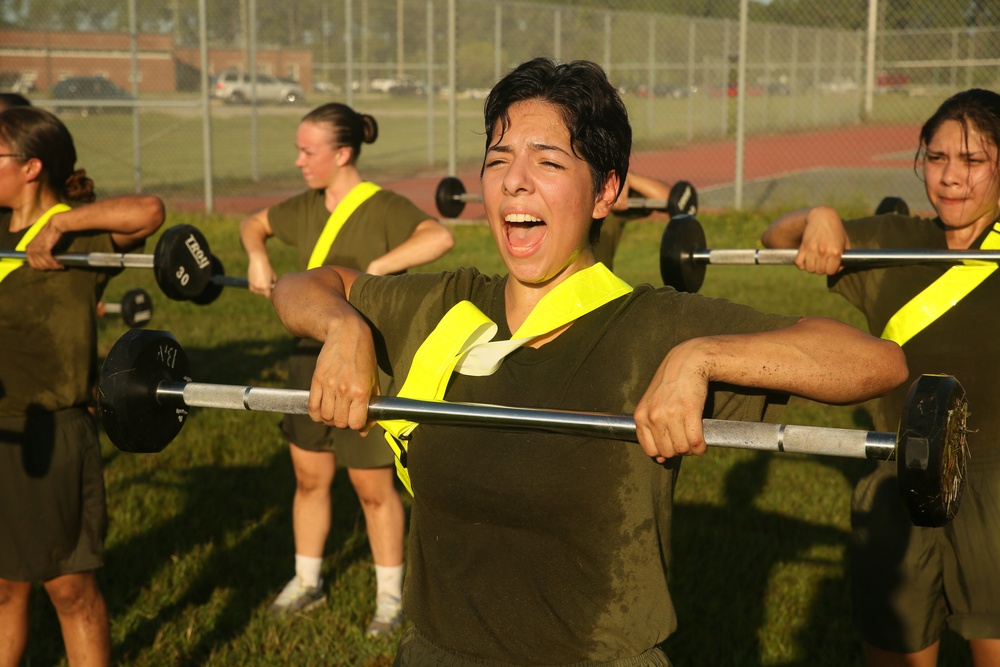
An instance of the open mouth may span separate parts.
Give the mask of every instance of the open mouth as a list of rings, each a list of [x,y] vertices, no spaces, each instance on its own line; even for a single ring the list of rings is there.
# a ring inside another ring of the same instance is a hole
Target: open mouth
[[[538,246],[546,233],[547,227],[544,221],[528,214],[506,214],[504,229],[509,247],[514,251],[529,252]]]

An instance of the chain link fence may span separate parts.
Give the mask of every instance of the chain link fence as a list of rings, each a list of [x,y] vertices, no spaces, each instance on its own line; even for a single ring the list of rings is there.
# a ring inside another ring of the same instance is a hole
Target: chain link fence
[[[105,0],[84,5],[63,0],[0,1],[0,89],[22,92],[35,104],[57,111],[75,135],[81,165],[94,179],[101,195],[138,191],[154,192],[176,206],[212,210],[219,198],[290,193],[302,187],[294,162],[294,131],[300,116],[321,103],[337,99],[378,118],[379,142],[364,151],[365,175],[380,181],[477,169],[483,151],[482,99],[494,81],[517,63],[542,54],[561,60],[584,58],[601,63],[626,100],[635,132],[636,169],[668,181],[685,178],[700,188],[703,207],[783,207],[811,203],[871,205],[886,195],[902,196],[920,208],[925,196],[912,168],[919,125],[947,95],[972,86],[1000,89],[1000,12],[982,0],[869,0],[874,4],[838,10],[822,0],[778,0],[751,3],[742,23],[739,2],[670,4],[637,0],[626,10],[596,8],[582,1],[559,4],[473,0],[290,0],[280,4],[251,0]]]

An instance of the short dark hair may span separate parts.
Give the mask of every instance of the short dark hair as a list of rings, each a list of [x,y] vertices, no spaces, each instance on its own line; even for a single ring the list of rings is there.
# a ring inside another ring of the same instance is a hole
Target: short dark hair
[[[32,106],[30,101],[20,94],[11,92],[0,92],[0,111],[11,107],[24,106]]]
[[[330,126],[333,140],[333,147],[349,146],[352,150],[351,164],[355,163],[360,155],[362,143],[372,143],[378,138],[378,125],[374,117],[368,114],[361,114],[345,104],[334,102],[330,102],[314,109],[304,116],[300,121],[318,124],[326,124]]]
[[[38,158],[42,164],[42,175],[46,184],[62,199],[87,203],[95,199],[93,182],[86,174],[85,170],[75,168],[77,156],[73,139],[65,125],[51,112],[33,106],[16,106],[0,111],[0,137],[16,151],[27,155],[25,159]]]
[[[998,152],[996,165],[1000,170],[1000,94],[984,89],[974,88],[957,93],[943,102],[937,110],[922,126],[919,137],[919,145],[914,164],[919,166],[930,142],[941,125],[950,119],[958,122],[963,126],[963,135],[967,141],[970,123],[987,140],[991,142]]]
[[[612,174],[618,174],[620,193],[625,184],[631,151],[632,132],[625,105],[600,66],[590,61],[580,60],[559,64],[547,58],[537,58],[522,64],[503,77],[492,89],[485,102],[484,109],[487,152],[499,137],[493,137],[499,122],[501,136],[509,126],[509,109],[515,102],[538,100],[552,104],[559,108],[570,135],[571,147],[576,155],[586,161],[591,171],[594,193],[598,192]],[[591,243],[597,243],[602,220],[595,220],[590,236]]]

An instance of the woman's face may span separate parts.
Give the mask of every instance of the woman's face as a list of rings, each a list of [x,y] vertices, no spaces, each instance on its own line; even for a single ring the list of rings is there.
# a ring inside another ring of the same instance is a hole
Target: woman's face
[[[494,130],[494,143],[487,149],[482,180],[483,202],[496,245],[511,277],[525,284],[538,285],[561,280],[594,263],[588,237],[592,219],[605,217],[615,199],[616,179],[611,179],[595,196],[589,165],[573,153],[569,132],[558,108],[550,103],[535,100],[514,103],[509,110],[510,125],[502,136],[499,122]]]
[[[299,125],[296,135],[297,158],[294,165],[300,169],[307,185],[314,189],[323,189],[330,185],[339,168],[345,164],[345,156],[349,159],[349,147],[333,147],[331,128],[326,124],[304,122]]]
[[[944,224],[955,229],[974,227],[977,235],[998,217],[1000,209],[1000,174],[997,167],[997,147],[988,141],[978,129],[969,123],[967,135],[963,130],[962,124],[954,120],[947,120],[942,123],[927,144],[923,167],[926,192],[930,202]]]
[[[16,157],[6,156],[0,158],[0,207],[11,207],[16,205],[23,186],[26,181],[25,170],[25,161]],[[17,149],[5,141],[0,139],[0,154],[18,153]]]

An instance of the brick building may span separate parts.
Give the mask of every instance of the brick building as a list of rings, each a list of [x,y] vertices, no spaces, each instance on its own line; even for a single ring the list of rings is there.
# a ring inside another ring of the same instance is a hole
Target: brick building
[[[18,75],[22,81],[30,82],[38,92],[48,91],[55,83],[72,76],[95,75],[105,76],[125,90],[131,90],[132,49],[130,36],[126,33],[62,31],[0,30],[0,74]],[[175,48],[172,35],[140,33],[135,40],[140,93],[173,92],[180,90],[197,90],[200,59],[200,49],[187,47]],[[308,93],[312,89],[312,52],[307,50],[258,48],[256,52],[258,72],[296,79]],[[229,69],[246,70],[246,52],[238,48],[211,48],[208,55],[210,75]]]

